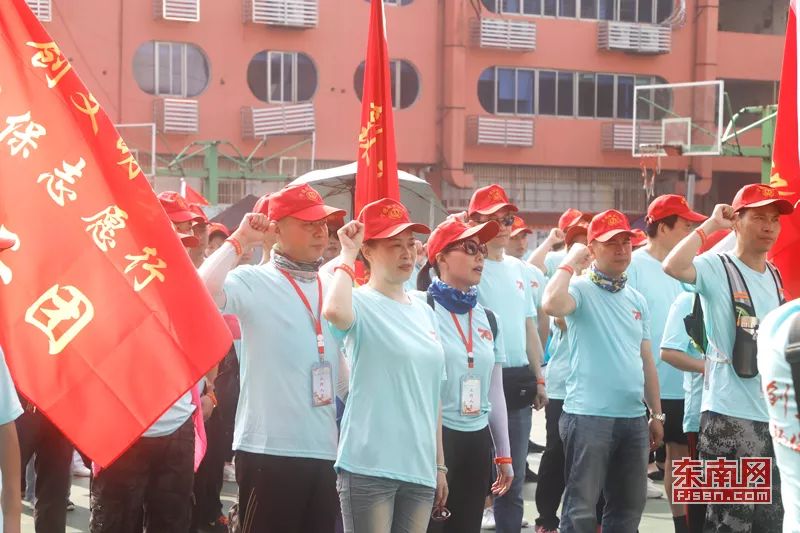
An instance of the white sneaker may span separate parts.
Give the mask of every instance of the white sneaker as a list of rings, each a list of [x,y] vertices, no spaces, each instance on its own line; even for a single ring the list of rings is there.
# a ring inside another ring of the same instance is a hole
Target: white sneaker
[[[224,467],[223,476],[224,481],[229,482],[236,482],[235,468],[232,463],[226,463]]]
[[[85,477],[87,478],[91,476],[91,472],[90,469],[86,467],[80,455],[75,451],[73,455],[71,470],[72,475],[76,477]]]
[[[654,482],[648,478],[647,481],[647,499],[654,499],[663,498],[664,496],[663,490]]]
[[[523,518],[521,525],[521,528],[528,528],[530,525],[529,521]]]
[[[481,526],[482,529],[491,530],[496,530],[496,524],[493,509],[492,507],[489,507],[484,510]]]

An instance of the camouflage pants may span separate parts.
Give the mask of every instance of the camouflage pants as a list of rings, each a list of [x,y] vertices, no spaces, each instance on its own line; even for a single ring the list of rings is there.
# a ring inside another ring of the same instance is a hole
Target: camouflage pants
[[[753,505],[709,504],[707,508],[704,533],[776,533],[782,531],[783,516],[784,512],[781,497],[779,472],[774,459],[774,451],[768,423],[741,419],[708,411],[702,413],[700,437],[698,446],[700,459],[706,460],[719,458],[736,459],[743,457],[772,457],[772,504]]]

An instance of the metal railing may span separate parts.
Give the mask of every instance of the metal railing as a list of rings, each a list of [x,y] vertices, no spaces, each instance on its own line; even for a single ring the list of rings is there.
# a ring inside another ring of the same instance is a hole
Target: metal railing
[[[642,54],[664,54],[671,52],[671,27],[652,24],[612,21],[600,21],[598,25],[598,48],[608,50],[618,50]]]
[[[259,138],[269,136],[313,132],[315,128],[315,113],[313,103],[308,102],[298,104],[264,107],[242,107],[242,135],[244,139]]]
[[[245,6],[245,21],[262,24],[299,28],[312,28],[318,26],[319,13],[318,0],[247,0]]]
[[[199,128],[199,101],[192,99],[166,98],[160,98],[154,102],[154,118],[159,132],[164,133],[189,134],[198,132]]]
[[[481,116],[470,116],[467,125],[470,139],[474,145],[494,145],[528,147],[533,146],[534,138],[534,128],[533,119],[511,119]]]

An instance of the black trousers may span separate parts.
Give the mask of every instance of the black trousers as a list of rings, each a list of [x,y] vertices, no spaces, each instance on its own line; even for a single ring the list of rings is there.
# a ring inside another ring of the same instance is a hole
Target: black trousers
[[[169,435],[161,437],[142,437],[116,461],[93,478],[91,486],[90,508],[91,514],[89,529],[93,533],[141,533],[143,529],[150,533],[186,533],[190,529],[194,457],[194,427],[191,416],[179,429]]]
[[[558,509],[565,489],[565,460],[563,444],[559,432],[559,420],[563,410],[563,400],[551,399],[545,407],[546,425],[546,444],[540,463],[538,474],[538,481],[535,494],[535,500],[539,516],[535,522],[536,526],[542,526],[547,530],[556,530],[559,525]]]
[[[214,411],[205,424],[207,439],[207,447],[205,455],[194,477],[194,506],[192,514],[192,529],[207,525],[221,516],[223,507],[220,496],[223,485],[223,472],[226,459],[230,453],[230,443],[226,438],[222,425],[222,420]]]
[[[232,518],[232,531],[244,533],[333,533],[339,506],[338,494],[336,490],[336,474],[333,468],[334,461],[316,459],[274,456],[237,451],[235,455],[236,476],[239,487],[238,507]]]
[[[447,478],[449,494],[446,506],[451,513],[450,518],[443,522],[435,522],[431,520],[427,529],[428,533],[480,533],[485,499],[491,483],[492,473],[492,441],[488,426],[476,432],[461,432],[443,426],[443,445],[445,460],[448,469]]]
[[[34,454],[36,454],[34,465],[36,473],[34,519],[36,533],[63,533],[66,529],[66,505],[69,492],[73,446],[53,424],[39,411],[26,410],[16,421],[21,456],[22,476],[21,484],[24,488],[26,466]]]

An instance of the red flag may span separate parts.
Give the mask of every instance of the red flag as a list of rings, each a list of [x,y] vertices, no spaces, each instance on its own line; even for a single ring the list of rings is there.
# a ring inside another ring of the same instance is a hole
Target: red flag
[[[208,206],[209,204],[208,200],[206,199],[198,192],[190,186],[186,182],[182,177],[181,180],[181,189],[180,194],[188,203],[203,206]]]
[[[355,193],[353,218],[357,217],[364,205],[383,198],[400,199],[392,103],[391,81],[388,48],[385,29],[385,21],[382,0],[371,0],[369,28],[362,97],[362,111],[360,132],[358,138],[358,164],[355,185]]]
[[[781,191],[781,194],[794,203],[800,198],[800,152],[798,132],[798,66],[797,7],[796,0],[792,0],[790,5],[781,78],[777,120],[773,152],[773,166],[770,184]],[[790,297],[800,297],[800,228],[800,210],[796,210],[792,215],[783,217],[781,233],[777,242],[770,252],[770,259],[781,271],[787,292]]]
[[[110,120],[23,0],[3,0],[0,16],[0,220],[4,230],[18,236],[18,246],[0,255],[0,341],[17,386],[61,431],[100,466],[104,468],[128,448],[170,405],[200,379],[228,350],[232,338],[142,172]]]

